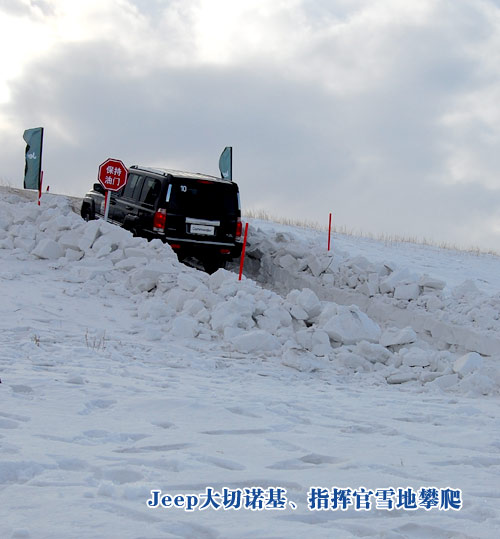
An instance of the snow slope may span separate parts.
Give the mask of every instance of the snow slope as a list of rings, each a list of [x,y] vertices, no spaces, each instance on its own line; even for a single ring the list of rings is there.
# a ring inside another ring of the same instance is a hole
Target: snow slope
[[[383,326],[389,321],[398,327],[410,326],[423,338],[442,349],[477,352],[490,356],[497,356],[500,350],[500,293],[500,260],[496,256],[441,250],[431,247],[408,244],[386,244],[359,238],[355,244],[352,238],[339,236],[332,251],[326,252],[326,233],[322,236],[310,231],[300,231],[256,221],[252,225],[252,242],[247,251],[249,258],[248,273],[264,284],[272,283],[273,288],[284,294],[294,288],[310,287],[323,299],[347,305],[356,304]]]
[[[256,221],[251,223],[246,276],[241,283],[231,271],[221,270],[211,276],[179,264],[170,248],[157,241],[149,243],[102,221],[84,223],[64,197],[44,194],[40,208],[20,194],[0,190],[0,281],[2,289],[0,379],[0,496],[3,536],[8,537],[321,537],[498,537],[500,522],[500,424],[499,270],[498,259],[405,246],[390,250],[381,244],[335,238],[333,254],[325,253],[323,235]],[[459,511],[431,509],[309,510],[307,497],[310,487],[359,489],[453,488],[462,490],[463,506]],[[263,510],[147,508],[152,489],[170,495],[206,493],[209,486],[217,491],[284,488],[289,502],[283,509]]]

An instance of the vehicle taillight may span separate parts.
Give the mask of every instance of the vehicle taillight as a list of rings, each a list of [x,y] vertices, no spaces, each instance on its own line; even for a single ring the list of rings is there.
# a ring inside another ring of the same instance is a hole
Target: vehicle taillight
[[[236,238],[241,238],[242,232],[242,223],[240,218],[238,218],[236,226]]]
[[[166,216],[167,216],[166,209],[162,208],[157,210],[154,216],[153,225],[153,231],[165,234]]]

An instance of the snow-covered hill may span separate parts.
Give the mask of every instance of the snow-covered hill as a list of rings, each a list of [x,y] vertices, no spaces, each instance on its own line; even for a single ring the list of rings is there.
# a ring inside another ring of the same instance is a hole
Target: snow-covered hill
[[[83,222],[66,197],[44,194],[40,208],[22,193],[0,190],[0,282],[2,286],[0,379],[0,496],[5,537],[311,537],[497,537],[500,523],[499,491],[500,297],[499,259],[409,245],[385,245],[374,241],[335,237],[333,251],[326,253],[326,235],[252,220],[244,279],[240,283],[233,271],[220,270],[211,276],[178,263],[172,250],[157,240],[149,243],[103,221]],[[395,504],[407,489],[461,489],[463,502],[461,510],[382,508],[375,491],[393,487]],[[371,488],[373,507],[368,511],[310,510],[307,496],[311,488]],[[253,486],[263,489],[269,509],[202,506],[209,488],[249,497]],[[192,494],[201,500],[192,512],[179,507],[147,508],[152,489],[169,495]],[[287,505],[272,506],[278,488],[286,489]]]

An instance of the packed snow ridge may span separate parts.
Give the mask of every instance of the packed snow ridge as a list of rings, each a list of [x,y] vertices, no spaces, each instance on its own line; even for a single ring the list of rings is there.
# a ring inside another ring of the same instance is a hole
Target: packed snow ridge
[[[248,272],[256,279],[264,283],[276,283],[277,290],[283,293],[291,287],[311,287],[321,299],[327,299],[346,305],[355,304],[381,324],[390,321],[399,327],[411,326],[419,335],[443,349],[455,348],[491,356],[498,354],[500,350],[500,295],[489,296],[481,292],[470,278],[445,293],[446,282],[426,274],[419,274],[389,261],[374,263],[362,256],[353,256],[336,248],[335,253],[328,253],[324,247],[312,246],[299,233],[263,230],[258,225],[253,227],[252,244],[246,249],[251,261]]]
[[[8,249],[17,260],[43,259],[55,269],[64,269],[67,281],[80,285],[80,294],[95,295],[97,308],[101,287],[128,299],[138,318],[147,323],[149,340],[156,341],[168,334],[196,348],[200,342],[218,343],[227,351],[280,362],[284,366],[301,371],[333,373],[338,376],[364,376],[369,384],[410,384],[431,391],[472,394],[496,394],[500,392],[500,341],[498,336],[500,297],[481,294],[471,281],[444,293],[446,282],[427,275],[416,275],[406,268],[397,268],[389,262],[375,264],[362,257],[351,257],[337,249],[332,253],[311,244],[297,233],[264,230],[255,225],[250,228],[246,275],[254,277],[238,281],[234,272],[222,270],[210,275],[179,263],[174,252],[159,240],[148,242],[102,220],[84,222],[64,197],[44,195],[41,207],[15,194],[2,194],[0,201],[0,249]]]

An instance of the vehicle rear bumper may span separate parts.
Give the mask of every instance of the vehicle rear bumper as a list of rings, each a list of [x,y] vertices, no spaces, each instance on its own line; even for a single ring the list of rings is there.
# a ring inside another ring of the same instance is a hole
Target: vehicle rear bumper
[[[230,259],[240,257],[242,249],[242,244],[237,242],[232,243],[224,242],[209,241],[182,239],[169,237],[161,237],[162,241],[171,245],[175,252],[183,256],[217,256]]]

